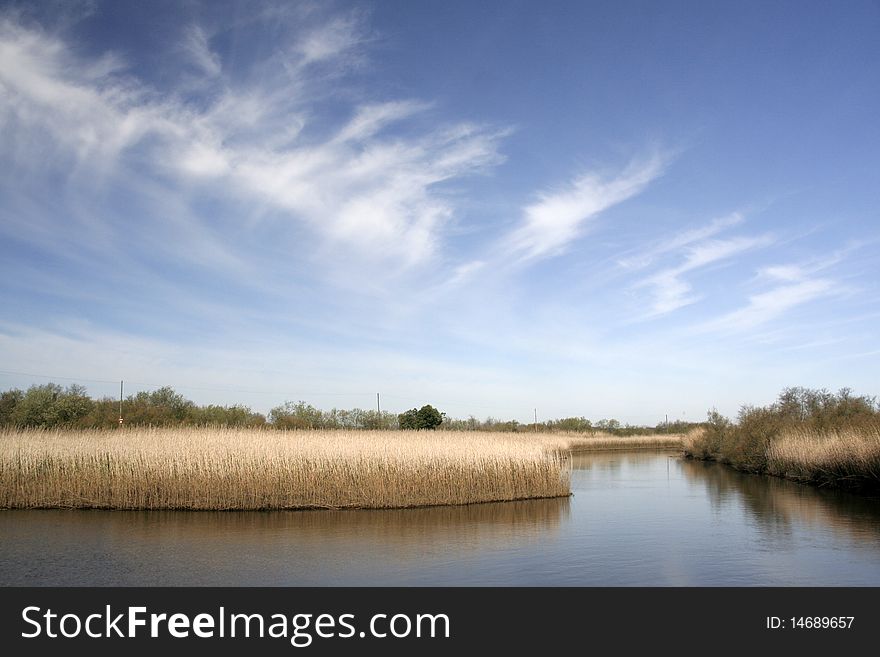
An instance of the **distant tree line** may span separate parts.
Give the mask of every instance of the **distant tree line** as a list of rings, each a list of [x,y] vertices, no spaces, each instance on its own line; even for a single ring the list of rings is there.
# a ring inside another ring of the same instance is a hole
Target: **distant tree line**
[[[413,430],[523,432],[531,431],[592,433],[603,432],[624,435],[652,433],[680,433],[699,425],[695,423],[674,422],[667,424],[659,423],[656,427],[623,425],[617,419],[603,419],[594,423],[583,417],[571,417],[544,421],[537,424],[491,418],[480,420],[472,416],[466,419],[453,419],[429,404],[397,414],[385,411],[367,410],[357,408],[321,410],[303,401],[287,402],[271,409],[267,417],[243,405],[199,405],[166,386],[150,392],[143,391],[126,397],[123,404],[123,417],[126,425],[171,427],[176,426],[203,426],[260,427],[286,429]],[[110,428],[119,424],[119,399],[110,397],[92,399],[83,386],[75,384],[64,387],[54,383],[32,386],[26,390],[12,389],[0,393],[0,426],[44,428]]]
[[[356,408],[348,410],[334,408],[328,411],[324,411],[302,401],[294,402],[289,402],[271,409],[268,416],[268,425],[276,428],[304,430],[313,429],[385,430],[397,429],[397,416],[392,413],[383,411],[367,410]]]
[[[64,387],[53,383],[32,386],[25,391],[14,389],[0,393],[0,425],[39,428],[107,428],[119,425],[119,400],[110,397],[91,399],[83,386],[75,384]],[[212,405],[200,406],[185,398],[170,387],[163,387],[151,392],[142,391],[126,397],[123,404],[125,423],[135,425],[172,426],[217,425],[251,427],[266,425],[266,418],[243,405],[224,406]]]
[[[584,417],[572,417],[548,420],[537,423],[522,423],[516,420],[502,420],[490,417],[482,421],[473,416],[466,419],[451,419],[444,416],[439,429],[454,431],[535,432],[533,431],[556,433],[560,432],[583,433],[608,433],[621,436],[671,433],[684,433],[703,424],[683,421],[661,422],[654,426],[622,424],[616,419],[602,419],[594,422]]]

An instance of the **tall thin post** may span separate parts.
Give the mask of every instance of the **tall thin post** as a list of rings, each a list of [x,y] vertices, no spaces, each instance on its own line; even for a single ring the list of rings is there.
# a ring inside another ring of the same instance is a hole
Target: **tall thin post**
[[[667,435],[669,433],[668,414],[666,414],[665,417],[665,427]]]
[[[378,394],[378,391],[376,396],[377,398],[377,412],[380,416],[381,414],[379,392]]]
[[[534,412],[535,424],[534,422],[535,429],[535,433],[538,433],[537,414],[537,410],[535,407]]]
[[[123,418],[123,399],[124,381],[120,380],[120,387],[119,410],[119,425],[122,425],[124,421]]]

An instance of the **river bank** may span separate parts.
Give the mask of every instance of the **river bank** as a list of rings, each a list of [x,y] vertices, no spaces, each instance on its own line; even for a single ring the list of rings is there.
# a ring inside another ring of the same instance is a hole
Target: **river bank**
[[[867,427],[821,431],[806,429],[787,429],[775,434],[761,434],[749,433],[748,428],[731,427],[717,428],[710,427],[690,432],[683,441],[683,453],[686,458],[721,462],[741,471],[779,477],[815,486],[841,488],[857,492],[874,493],[880,490],[880,427]]]

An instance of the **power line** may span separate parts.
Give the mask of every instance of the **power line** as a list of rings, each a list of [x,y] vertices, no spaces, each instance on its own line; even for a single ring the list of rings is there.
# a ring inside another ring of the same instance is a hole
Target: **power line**
[[[288,391],[243,389],[218,386],[196,385],[170,385],[176,390],[194,390],[214,392],[226,392],[284,397],[288,399],[294,397],[366,397],[375,393],[359,392],[328,392]],[[58,380],[88,383],[115,384],[119,383],[119,379],[113,380],[58,376],[0,369],[0,374],[16,375],[49,380]],[[462,406],[470,408],[512,412],[518,413],[522,411],[522,407],[511,407],[481,404],[474,404],[470,402],[445,400],[434,400],[435,404],[443,406]],[[169,386],[168,382],[163,384],[127,380],[128,385],[149,388],[160,388]],[[389,394],[384,394],[386,398],[394,399],[416,403],[423,403],[425,398],[419,398]],[[378,407],[378,392],[377,397],[377,409]]]
[[[53,376],[15,371],[1,370],[0,373],[5,374],[25,376],[36,378],[54,379],[74,381],[80,382],[78,381],[93,383],[111,383],[115,384],[119,380],[108,380],[88,379],[80,377],[72,378],[74,377]]]
[[[215,386],[205,386],[173,385],[174,389],[225,392],[234,392],[248,394],[273,395],[296,396],[368,396],[372,393],[360,392],[333,393],[331,392],[315,392],[297,391],[296,393],[261,390],[252,390],[231,388]],[[131,384],[146,387],[159,388],[167,386],[170,384],[159,384],[130,381]]]
[[[475,404],[469,402],[445,400],[438,400],[434,402],[446,406],[465,406],[473,408],[480,408],[503,411],[520,412],[524,411],[522,407],[511,407],[491,405]],[[389,394],[385,394],[384,397],[394,399],[420,403],[424,401],[424,398],[418,398]]]
[[[194,385],[173,385],[174,389],[225,392],[233,392],[249,394],[300,396],[367,396],[373,393],[359,392],[316,392],[298,391],[294,393],[264,390],[253,390],[216,386]],[[52,380],[65,380],[79,382],[117,384],[119,379],[111,380],[91,379],[80,377],[69,377],[30,373],[17,371],[0,370],[0,373]],[[130,385],[153,388],[160,388],[168,386],[168,383],[161,384],[128,380]]]

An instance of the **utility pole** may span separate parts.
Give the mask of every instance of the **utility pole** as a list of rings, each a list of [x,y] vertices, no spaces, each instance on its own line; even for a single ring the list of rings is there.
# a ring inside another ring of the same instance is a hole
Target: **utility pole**
[[[537,414],[537,410],[535,407],[534,412],[535,423],[534,424],[535,428],[535,432],[536,434],[538,433]]]
[[[665,422],[666,434],[670,433],[669,432],[668,415],[667,413],[665,416]]]
[[[378,391],[376,395],[377,399],[377,412],[380,416],[381,415],[379,394]]]
[[[120,380],[120,389],[119,412],[119,418],[118,422],[121,427],[124,421],[123,418],[123,397],[124,381]]]

